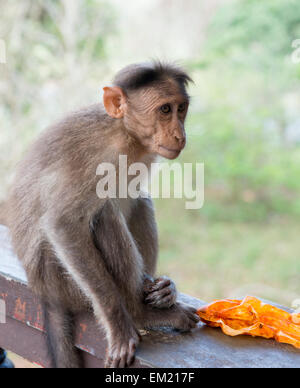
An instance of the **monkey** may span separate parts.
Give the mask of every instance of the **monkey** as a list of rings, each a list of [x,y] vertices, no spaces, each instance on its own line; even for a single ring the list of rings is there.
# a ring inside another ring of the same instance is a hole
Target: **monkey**
[[[129,65],[115,76],[112,85],[103,89],[103,102],[73,112],[44,131],[32,145],[17,168],[16,177],[11,188],[7,204],[7,220],[15,252],[22,262],[27,274],[29,286],[42,301],[45,312],[45,323],[51,360],[53,368],[83,368],[83,363],[75,346],[74,331],[74,317],[81,312],[91,312],[107,337],[107,352],[105,356],[105,367],[112,368],[130,367],[134,362],[136,350],[141,339],[139,330],[163,327],[168,327],[184,332],[196,327],[199,319],[194,308],[177,301],[176,285],[167,277],[156,277],[158,253],[158,235],[153,202],[149,195],[136,198],[99,198],[96,193],[97,184],[96,167],[102,163],[112,163],[118,171],[118,159],[120,155],[128,156],[128,166],[138,161],[148,166],[160,156],[172,161],[179,156],[186,144],[185,122],[190,102],[187,87],[192,80],[184,70],[176,65],[154,61],[147,63]]]

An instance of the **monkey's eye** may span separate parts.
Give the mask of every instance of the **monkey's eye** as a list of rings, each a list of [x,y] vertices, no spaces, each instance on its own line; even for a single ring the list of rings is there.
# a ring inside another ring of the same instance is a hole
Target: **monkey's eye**
[[[170,104],[167,104],[163,105],[160,109],[163,114],[169,114],[171,111],[172,110]]]
[[[185,112],[186,108],[186,103],[181,103],[183,104],[180,104],[178,108],[178,112],[181,113]]]

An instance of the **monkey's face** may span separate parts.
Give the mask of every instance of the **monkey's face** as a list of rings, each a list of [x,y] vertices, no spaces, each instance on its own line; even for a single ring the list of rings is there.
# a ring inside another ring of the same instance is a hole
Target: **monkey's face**
[[[184,125],[188,110],[189,102],[187,94],[179,91],[178,86],[168,82],[158,88],[151,87],[135,93],[133,96],[129,96],[128,102],[127,111],[124,117],[126,127],[133,132],[142,144],[150,153],[154,153],[171,160],[177,158],[186,145],[186,134]]]
[[[186,145],[186,134],[184,125],[188,110],[189,103],[189,99],[186,91],[178,86],[176,82],[172,81],[165,81],[156,86],[152,86],[138,90],[126,95],[120,87],[104,88],[104,105],[108,114],[112,117],[118,119],[123,119],[125,126],[129,133],[137,139],[146,148],[147,152],[160,155],[171,160],[177,158]]]

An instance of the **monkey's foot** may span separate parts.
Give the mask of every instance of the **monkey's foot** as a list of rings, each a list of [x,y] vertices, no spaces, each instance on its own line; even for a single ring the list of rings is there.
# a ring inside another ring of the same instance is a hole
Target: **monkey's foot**
[[[120,337],[120,332],[113,338],[112,342],[109,346],[107,353],[105,364],[105,368],[123,368],[131,366],[135,360],[135,353],[138,345],[140,341],[140,336],[138,332],[134,331],[131,336],[129,334],[128,338],[124,338]]]
[[[145,282],[144,293],[145,297],[144,301],[152,307],[163,309],[172,307],[176,302],[177,296],[177,292],[175,284],[172,280],[164,276],[155,280],[154,282],[148,282],[150,281]]]
[[[147,329],[156,329],[166,327],[171,328],[183,333],[188,332],[197,327],[200,320],[196,309],[190,306],[183,303],[175,303],[171,308],[167,309],[159,309],[153,308],[148,305],[145,306],[144,313],[142,319],[140,323],[140,327]]]
[[[177,303],[174,307],[176,311],[176,319],[174,323],[174,328],[179,331],[185,333],[183,332],[188,332],[193,329],[196,328],[200,320],[197,311],[194,307],[181,303]]]

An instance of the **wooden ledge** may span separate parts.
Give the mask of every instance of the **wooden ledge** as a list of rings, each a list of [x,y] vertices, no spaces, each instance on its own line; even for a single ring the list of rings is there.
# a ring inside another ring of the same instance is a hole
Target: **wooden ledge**
[[[213,329],[201,324],[192,333],[182,335],[170,330],[153,331],[143,333],[143,340],[137,352],[137,360],[134,367],[185,368],[300,368],[300,351],[288,345],[279,344],[272,340],[267,340],[258,338],[242,337],[231,338],[226,336],[218,329]],[[0,298],[6,302],[6,324],[0,324],[0,348],[5,348],[25,358],[30,361],[49,368],[49,363],[43,331],[43,318],[40,302],[26,286],[26,276],[21,266],[13,253],[9,241],[8,232],[5,227],[0,226]],[[103,362],[106,346],[106,342],[102,333],[92,316],[83,315],[77,318],[77,328],[76,339],[77,347],[82,351],[86,367],[103,367]],[[205,303],[185,295],[180,295],[181,301],[199,307]]]

